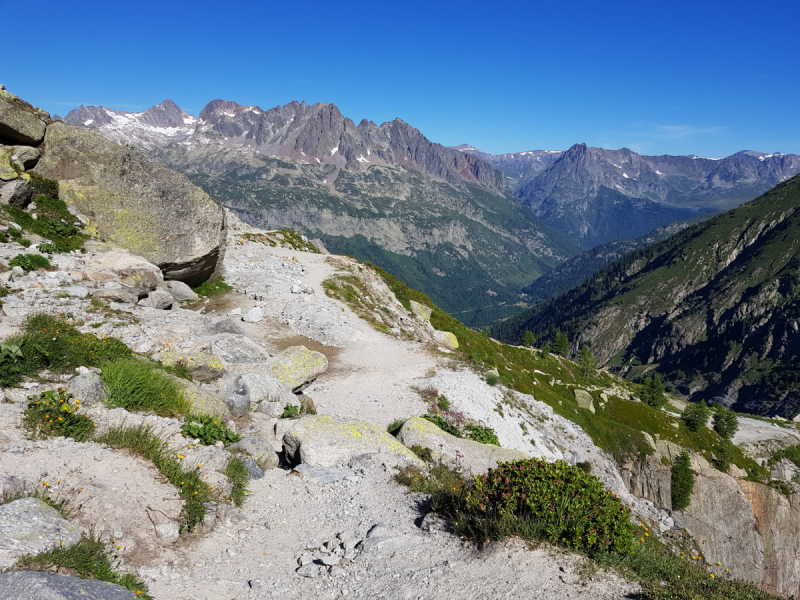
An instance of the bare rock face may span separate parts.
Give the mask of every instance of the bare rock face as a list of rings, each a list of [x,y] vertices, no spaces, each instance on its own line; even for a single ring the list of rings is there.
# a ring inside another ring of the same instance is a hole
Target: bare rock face
[[[620,473],[628,489],[636,496],[650,501],[657,507],[671,510],[672,506],[671,497],[671,468],[661,462],[662,455],[658,452],[646,458],[645,462],[635,459],[630,460],[620,466]]]
[[[85,579],[78,577],[34,571],[17,571],[0,574],[0,600],[128,600],[137,597],[134,593],[119,585],[107,582]]]
[[[37,498],[30,497],[16,500],[0,507],[0,568],[7,568],[14,564],[19,556],[26,554],[35,554],[49,550],[60,545],[68,547],[76,543],[80,538],[80,532],[54,509]]]
[[[763,541],[763,574],[760,583],[762,589],[773,594],[797,597],[800,592],[800,547],[797,541],[797,533],[800,529],[800,494],[795,493],[787,497],[774,488],[755,482],[740,480],[739,484],[752,506],[755,519],[755,526]]]
[[[59,180],[61,198],[89,219],[88,231],[149,260],[163,271],[165,279],[174,279],[196,286],[215,274],[221,263],[226,241],[226,223],[223,209],[201,190],[190,183],[187,178],[158,165],[137,151],[115,144],[92,132],[58,122],[47,127],[44,144],[44,154],[36,168],[42,176]]]

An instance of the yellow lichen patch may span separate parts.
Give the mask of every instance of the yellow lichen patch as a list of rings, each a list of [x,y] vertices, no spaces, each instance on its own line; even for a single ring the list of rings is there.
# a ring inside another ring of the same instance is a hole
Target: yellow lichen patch
[[[312,351],[303,346],[292,346],[283,351],[274,361],[272,371],[274,376],[291,387],[296,387],[314,378],[328,369],[328,359],[321,353]]]

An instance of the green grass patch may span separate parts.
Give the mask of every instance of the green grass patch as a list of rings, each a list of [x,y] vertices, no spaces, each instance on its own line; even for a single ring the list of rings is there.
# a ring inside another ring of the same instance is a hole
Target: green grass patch
[[[80,442],[89,440],[95,431],[94,423],[88,415],[80,413],[80,400],[75,400],[71,394],[62,389],[55,391],[49,391],[33,396],[28,397],[27,407],[24,412],[23,419],[23,425],[32,436],[40,439],[59,436],[70,437]]]
[[[230,291],[234,288],[226,283],[223,276],[216,279],[204,282],[199,286],[193,289],[195,293],[202,297],[209,297],[225,293]]]
[[[130,573],[118,573],[113,570],[104,546],[98,537],[91,535],[82,537],[78,543],[68,548],[58,548],[35,555],[22,556],[17,563],[16,568],[23,570],[40,570],[58,573],[62,571],[68,574],[74,574],[81,578],[99,580],[119,585],[133,592],[137,598],[152,600],[143,581],[134,574]]]
[[[436,425],[440,429],[456,437],[461,438],[462,435],[459,429],[446,421],[442,415],[438,414],[426,413],[420,417]]]
[[[114,427],[96,438],[96,442],[118,449],[125,449],[152,462],[161,473],[177,488],[184,502],[182,517],[181,531],[190,531],[203,521],[205,514],[203,503],[214,499],[213,490],[202,480],[199,471],[184,469],[174,454],[169,451],[147,427]]]
[[[40,193],[34,200],[36,219],[32,217],[31,212],[15,207],[3,207],[13,220],[25,230],[29,231],[49,240],[49,245],[55,252],[68,252],[81,249],[84,243],[90,236],[84,233],[80,227],[75,225],[75,217],[69,213],[66,204],[55,196]]]
[[[0,350],[0,387],[8,387],[18,384],[22,377],[35,375],[39,369],[46,368],[58,373],[74,372],[76,366],[101,366],[112,360],[133,355],[131,350],[121,341],[111,338],[101,338],[91,334],[83,334],[76,329],[72,322],[48,314],[41,314],[28,317],[25,332],[8,340],[4,347],[9,348],[13,346],[19,350],[13,354]]]
[[[394,436],[399,432],[405,422],[405,419],[397,419],[391,423],[387,427],[387,432]]]
[[[183,393],[171,379],[155,364],[145,360],[131,358],[108,363],[102,369],[102,378],[108,389],[108,404],[132,411],[152,411],[159,416],[178,416],[188,414],[190,406]]]
[[[465,428],[468,433],[468,438],[479,443],[500,446],[500,443],[494,430],[491,428],[484,426],[467,424]]]

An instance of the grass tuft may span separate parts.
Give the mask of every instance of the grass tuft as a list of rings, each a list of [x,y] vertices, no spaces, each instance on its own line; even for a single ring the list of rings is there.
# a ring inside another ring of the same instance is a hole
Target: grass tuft
[[[237,507],[242,506],[247,492],[246,487],[248,480],[248,469],[239,458],[232,458],[227,466],[225,473],[231,484],[232,488],[228,499],[233,502]]]
[[[27,555],[20,558],[17,563],[17,568],[24,570],[38,570],[51,571],[57,573],[61,570],[73,573],[82,578],[99,580],[119,585],[133,592],[137,598],[152,600],[143,581],[133,574],[129,573],[123,574],[113,571],[103,544],[97,536],[91,535],[82,537],[78,543],[68,548],[58,548],[35,555]]]
[[[28,402],[23,417],[23,424],[26,429],[33,437],[42,439],[49,437],[63,436],[72,438],[79,442],[86,441],[92,436],[95,428],[94,423],[88,415],[80,413],[80,400],[74,400],[72,394],[68,393],[63,388],[56,391],[49,391],[36,395],[28,397]]]
[[[226,283],[223,276],[216,279],[204,282],[198,287],[194,288],[194,292],[203,297],[209,297],[224,293],[231,291],[233,287]]]
[[[161,416],[178,416],[188,414],[190,406],[183,393],[170,378],[163,373],[158,365],[138,359],[128,359],[109,363],[102,368],[102,378],[108,389],[109,394],[108,403],[131,411],[152,411]]]

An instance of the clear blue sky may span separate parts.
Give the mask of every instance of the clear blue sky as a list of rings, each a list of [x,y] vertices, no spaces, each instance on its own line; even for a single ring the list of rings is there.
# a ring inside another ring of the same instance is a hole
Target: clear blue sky
[[[579,142],[610,148],[628,147],[645,154],[693,154],[716,157],[744,149],[800,153],[800,43],[798,39],[800,3],[795,0],[655,1],[443,2],[275,2],[139,0],[133,2],[45,0],[31,4],[5,2],[5,14],[20,12],[20,17],[6,19],[3,29],[5,58],[0,80],[10,91],[53,113],[63,114],[83,103],[140,111],[169,97],[194,115],[211,99],[222,98],[266,108],[296,100],[333,102],[354,122],[366,117],[378,123],[399,117],[446,146],[466,142],[492,153],[539,149],[562,149]]]

